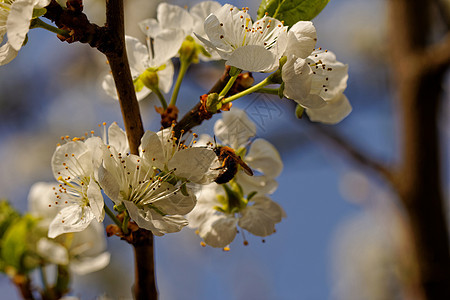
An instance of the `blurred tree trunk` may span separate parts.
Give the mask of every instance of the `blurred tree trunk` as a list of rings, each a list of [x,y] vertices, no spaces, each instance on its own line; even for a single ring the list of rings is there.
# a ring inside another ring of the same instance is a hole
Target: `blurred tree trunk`
[[[401,139],[400,166],[396,173],[394,186],[397,190],[405,210],[417,259],[417,283],[423,292],[424,299],[450,299],[450,265],[448,232],[442,187],[442,178],[440,144],[438,127],[443,78],[450,60],[450,41],[448,37],[436,45],[428,45],[431,34],[431,1],[405,0],[389,0],[389,33],[390,41],[389,48],[391,52],[398,101],[397,106],[400,113]]]

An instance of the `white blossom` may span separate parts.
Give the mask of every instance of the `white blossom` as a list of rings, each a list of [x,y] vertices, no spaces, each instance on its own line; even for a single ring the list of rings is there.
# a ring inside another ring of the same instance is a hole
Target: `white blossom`
[[[30,26],[30,22],[32,19],[34,9],[43,8],[49,4],[50,0],[0,0],[0,43],[2,42],[6,33],[8,39],[0,48],[0,65],[6,64],[16,57],[24,42]]]
[[[215,50],[226,62],[226,64],[244,70],[256,72],[270,72],[276,70],[279,64],[279,60],[284,51],[287,27],[283,26],[282,22],[273,18],[266,16],[259,20],[253,23],[247,9],[241,10],[229,4],[225,4],[224,6],[207,17],[204,23],[204,28],[207,38],[197,35],[197,38],[202,41],[205,45]]]
[[[235,179],[244,190],[244,194],[248,194],[254,191],[264,194],[268,193],[270,194],[274,192],[278,185],[275,179],[281,172],[283,168],[283,164],[279,154],[275,147],[270,143],[263,139],[257,139],[250,143],[251,138],[256,135],[256,125],[249,119],[244,111],[237,108],[232,108],[231,110],[222,113],[222,118],[215,123],[214,130],[215,136],[221,140],[226,145],[230,146],[239,153],[244,153],[242,160],[258,173],[253,176],[249,176],[241,170],[237,173]],[[248,153],[245,149],[250,142]]]
[[[132,78],[134,79],[136,93],[138,100],[142,100],[151,93],[153,88],[157,88],[165,93],[169,92],[173,82],[174,68],[170,59],[176,55],[180,47],[183,40],[183,33],[175,30],[168,29],[160,32],[157,36],[153,37],[153,43],[150,45],[150,38],[147,38],[147,45],[142,44],[138,39],[130,36],[126,36],[126,45]],[[112,75],[107,75],[102,82],[102,87],[109,96],[118,99],[115,83]]]
[[[52,158],[52,168],[54,176],[60,184],[55,190],[56,196],[54,204],[59,205],[62,209],[58,213],[50,225],[49,232],[49,237],[53,238],[63,233],[83,231],[95,218],[98,222],[102,222],[104,217],[104,212],[103,208],[104,204],[100,188],[96,180],[97,172],[105,145],[99,137],[90,137],[86,141],[76,140],[68,142],[62,146],[58,146]]]
[[[177,32],[182,32],[183,38],[190,36],[196,39],[194,32],[202,37],[206,37],[203,27],[204,20],[212,13],[221,8],[221,4],[215,1],[204,1],[194,5],[189,11],[179,6],[169,4],[164,2],[159,4],[157,10],[157,19],[147,19],[139,23],[139,25],[143,33],[152,38],[158,35],[165,30],[173,30]],[[198,56],[205,61],[221,59],[217,52],[207,47],[210,56],[202,55]]]
[[[275,224],[280,222],[285,215],[284,210],[275,202],[268,197],[260,194],[255,195],[250,200],[240,197],[237,192],[232,196],[226,195],[220,185],[214,183],[203,188],[199,194],[197,206],[188,216],[189,226],[194,228],[198,228],[198,233],[205,243],[213,247],[224,247],[230,244],[234,239],[237,233],[238,227],[255,235],[263,237],[270,235],[275,232]],[[229,199],[234,197],[234,201]]]
[[[42,238],[38,241],[37,246],[38,254],[42,256],[48,262],[61,265],[69,265],[70,270],[77,274],[82,275],[102,269],[109,263],[110,255],[106,250],[106,241],[104,229],[102,225],[94,220],[83,231],[72,233],[65,233],[60,235],[54,239]],[[55,198],[55,190],[59,185],[56,183],[52,183],[38,182],[32,186],[28,198],[30,214],[40,218],[39,226],[45,230],[48,230],[50,224],[58,212],[59,206],[54,204]]]

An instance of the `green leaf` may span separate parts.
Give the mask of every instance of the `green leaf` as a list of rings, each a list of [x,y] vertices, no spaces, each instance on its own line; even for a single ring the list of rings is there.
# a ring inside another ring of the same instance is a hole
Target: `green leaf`
[[[27,257],[26,256],[34,245],[35,241],[32,234],[33,230],[37,224],[37,219],[28,214],[23,217],[15,221],[6,231],[2,240],[2,244],[1,253],[2,259],[6,265],[13,267],[20,273],[24,274],[34,267],[28,264],[30,263],[24,263]]]
[[[307,21],[311,20],[320,13],[327,4],[328,4],[329,0],[262,0],[262,1],[258,10],[258,19],[262,18],[265,14],[267,12],[269,16],[276,18],[279,20],[284,21],[284,25],[291,26],[300,21]]]
[[[19,213],[10,205],[8,201],[4,200],[0,200],[0,240],[8,228],[14,221],[20,217]]]
[[[32,19],[34,19],[44,15],[47,11],[45,8],[41,8],[37,9],[34,9],[33,12]]]

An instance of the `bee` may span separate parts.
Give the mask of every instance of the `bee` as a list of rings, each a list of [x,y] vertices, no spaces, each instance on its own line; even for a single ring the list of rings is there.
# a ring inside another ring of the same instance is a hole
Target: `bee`
[[[239,164],[243,169],[246,174],[253,177],[253,172],[249,166],[238,156],[232,148],[225,146],[217,146],[213,149],[222,165],[221,167],[216,168],[216,170],[222,170],[214,181],[219,184],[227,183],[237,174]]]

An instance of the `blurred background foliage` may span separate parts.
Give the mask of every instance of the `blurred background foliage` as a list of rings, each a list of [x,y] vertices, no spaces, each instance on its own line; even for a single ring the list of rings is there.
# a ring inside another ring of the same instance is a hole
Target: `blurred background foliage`
[[[248,236],[249,245],[244,247],[242,237],[238,235],[229,252],[200,246],[200,240],[191,229],[183,229],[181,233],[156,238],[156,273],[161,299],[370,299],[409,299],[401,284],[403,269],[401,255],[408,255],[408,239],[403,229],[402,215],[394,195],[379,177],[356,167],[306,119],[296,120],[293,102],[254,94],[237,102],[236,106],[245,109],[258,128],[258,135],[272,142],[280,152],[285,167],[279,179],[279,187],[273,197],[287,211],[287,218],[277,225],[277,232],[263,243],[258,237]],[[98,123],[116,121],[123,127],[119,104],[103,93],[100,83],[109,70],[104,56],[86,45],[61,43],[53,34],[36,28],[29,35],[28,45],[22,49],[16,59],[0,69],[0,197],[9,199],[22,213],[27,210],[27,196],[30,186],[37,181],[53,181],[50,165],[50,159],[61,135],[80,136],[93,129],[99,134]],[[353,106],[352,114],[334,128],[354,144],[372,156],[388,164],[396,160],[399,130],[396,120],[397,109],[394,105],[388,58],[389,45],[386,38],[386,9],[384,1],[354,0],[334,0],[313,20],[318,32],[318,46],[336,52],[338,60],[349,64],[349,79],[346,94]],[[106,269],[83,277],[74,277],[72,294],[88,300],[105,293],[115,299],[130,298],[133,279],[133,261],[131,247],[113,236],[108,239],[112,262]],[[192,66],[181,88],[179,107],[181,115],[193,106],[221,75],[224,66],[220,62]],[[126,2],[126,33],[143,39],[136,22],[155,15],[156,1],[135,0]],[[443,149],[442,165],[445,171],[445,185],[448,192],[448,144],[450,138],[448,92],[449,82],[446,78],[444,109],[441,114]],[[145,129],[159,130],[159,118],[154,109],[157,99],[152,95],[140,103]],[[104,0],[85,0],[85,13],[97,24],[104,24]],[[5,300],[18,298],[15,288],[4,275],[0,275],[0,289]],[[248,6],[252,16],[256,16],[259,1],[244,2],[240,0],[231,2],[239,7]],[[212,126],[219,116],[215,116],[212,120],[195,129],[197,133],[212,133]],[[196,2],[176,0],[169,3],[190,7]]]

